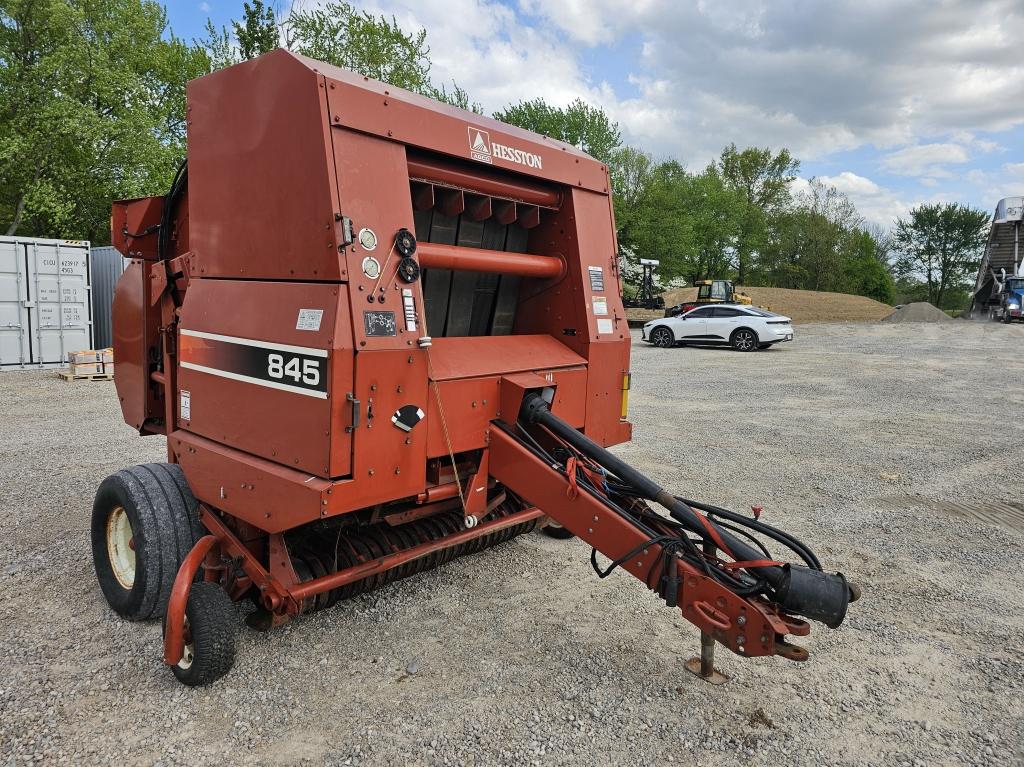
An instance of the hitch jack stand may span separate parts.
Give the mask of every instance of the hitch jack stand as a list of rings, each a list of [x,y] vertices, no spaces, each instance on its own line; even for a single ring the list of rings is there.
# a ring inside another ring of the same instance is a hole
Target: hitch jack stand
[[[729,677],[716,670],[714,666],[714,656],[716,640],[709,632],[701,631],[701,653],[699,657],[690,658],[685,664],[686,669],[703,680],[715,685],[720,685],[729,681]],[[714,543],[706,539],[703,545],[703,552],[710,557],[714,556],[716,550]]]

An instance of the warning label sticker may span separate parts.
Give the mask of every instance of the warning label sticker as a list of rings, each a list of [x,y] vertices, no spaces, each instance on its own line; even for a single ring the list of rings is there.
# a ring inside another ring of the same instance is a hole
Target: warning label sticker
[[[602,296],[593,296],[592,300],[594,316],[608,316],[608,310],[607,299]]]
[[[304,308],[299,310],[296,327],[296,330],[313,331],[319,331],[320,329],[324,310],[320,309],[308,309]]]
[[[603,268],[599,266],[589,266],[588,269],[591,286],[593,292],[602,292],[605,290],[604,283]]]
[[[597,319],[597,329],[599,334],[609,334],[614,332],[613,323],[611,319]]]
[[[190,391],[184,390],[180,390],[180,419],[186,421],[190,420]]]

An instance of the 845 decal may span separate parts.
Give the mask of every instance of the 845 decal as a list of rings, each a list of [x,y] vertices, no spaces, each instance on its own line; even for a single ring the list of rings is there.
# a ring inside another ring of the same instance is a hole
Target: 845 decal
[[[322,399],[327,399],[329,350],[232,336],[182,328],[180,332],[179,360],[182,367],[226,378]]]
[[[311,387],[318,388],[322,378],[320,365],[321,360],[272,352],[267,355],[267,374],[271,379],[280,380],[288,380],[297,384],[304,384]]]
[[[326,393],[326,375],[327,359],[298,352],[263,349],[265,362],[260,377],[272,384],[291,389],[307,390],[311,393]]]

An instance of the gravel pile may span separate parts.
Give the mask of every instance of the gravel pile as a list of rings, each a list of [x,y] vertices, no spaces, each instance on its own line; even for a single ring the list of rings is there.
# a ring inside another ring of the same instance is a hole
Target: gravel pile
[[[926,302],[914,302],[900,307],[880,321],[897,323],[906,322],[925,322],[932,323],[953,321],[950,316],[930,303]]]
[[[1001,349],[1022,348],[1024,326],[966,325],[952,335],[932,324],[802,326],[795,342],[752,354],[693,348],[663,350],[634,342],[632,409],[636,441],[615,451],[679,493],[736,508],[763,505],[765,518],[810,543],[826,565],[861,583],[866,593],[839,631],[814,626],[804,665],[780,659],[744,660],[719,648],[718,666],[732,681],[715,688],[684,672],[683,662],[698,651],[699,633],[622,572],[598,581],[584,545],[534,534],[261,635],[241,626],[233,673],[208,689],[183,689],[161,664],[160,625],[121,622],[106,606],[94,581],[87,527],[92,495],[101,477],[129,464],[162,459],[162,440],[136,437],[121,421],[112,384],[58,382],[51,373],[0,374],[0,502],[0,648],[0,766],[26,764],[517,765],[682,763],[704,765],[1024,765],[1024,619],[1018,595],[1024,533],[1005,519],[971,520],[943,511],[953,501],[1020,503],[1024,426],[1002,413],[1024,411],[1024,358]]]

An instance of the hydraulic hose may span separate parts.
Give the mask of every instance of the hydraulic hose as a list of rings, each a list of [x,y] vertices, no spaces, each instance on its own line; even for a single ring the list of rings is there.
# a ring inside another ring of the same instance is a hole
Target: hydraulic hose
[[[542,426],[634,489],[638,496],[657,503],[668,509],[671,515],[688,530],[702,537],[713,533],[738,561],[763,560],[763,553],[744,540],[706,518],[700,517],[686,504],[679,500],[671,493],[552,413],[546,401],[538,394],[530,392],[524,397],[519,416],[523,422]],[[787,564],[747,568],[750,572],[765,580],[776,593],[779,605],[787,611],[820,621],[833,628],[841,624],[852,596],[859,595],[859,590],[850,587],[841,573],[831,574],[801,566]]]

